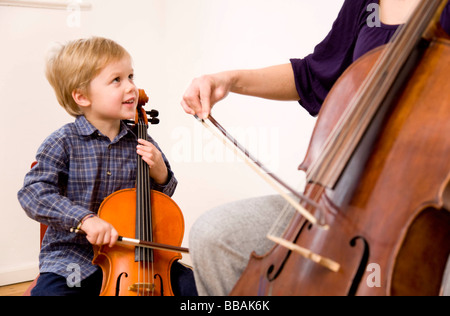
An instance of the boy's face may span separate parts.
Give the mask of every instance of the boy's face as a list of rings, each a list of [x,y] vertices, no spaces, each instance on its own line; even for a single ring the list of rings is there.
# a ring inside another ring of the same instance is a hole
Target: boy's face
[[[88,98],[90,102],[90,107],[87,113],[92,121],[114,121],[128,119],[134,119],[138,100],[138,90],[133,81],[134,71],[129,57],[125,57],[118,61],[108,64],[91,82],[89,88],[89,94]]]

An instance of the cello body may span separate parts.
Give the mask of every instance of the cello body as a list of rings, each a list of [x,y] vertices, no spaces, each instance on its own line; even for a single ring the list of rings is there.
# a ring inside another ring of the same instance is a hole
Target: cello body
[[[265,256],[252,255],[245,271],[233,290],[231,295],[363,295],[439,295],[446,263],[450,253],[450,85],[450,40],[438,39],[431,42],[424,51],[406,83],[391,101],[391,105],[382,118],[375,118],[334,186],[330,187],[314,181],[308,182],[306,191],[316,196],[329,230],[312,225],[300,214],[295,215],[285,232],[283,238],[324,257],[332,259],[340,264],[340,271],[334,272],[278,244]],[[382,47],[368,53],[349,67],[333,88],[325,101],[318,119],[306,157],[299,169],[307,170],[320,154],[327,139],[353,97],[386,47]],[[309,208],[312,213],[319,215],[319,210]]]

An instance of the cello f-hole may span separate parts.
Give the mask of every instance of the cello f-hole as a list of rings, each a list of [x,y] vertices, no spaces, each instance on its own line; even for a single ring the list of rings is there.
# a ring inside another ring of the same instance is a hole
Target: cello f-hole
[[[350,241],[350,246],[352,247],[356,247],[358,241],[362,241],[364,248],[363,253],[359,266],[354,278],[353,279],[351,287],[348,293],[348,296],[355,296],[364,274],[369,260],[369,256],[370,252],[369,245],[367,241],[364,237],[358,236],[357,236]]]
[[[292,252],[291,250],[288,250],[283,261],[282,261],[279,266],[277,270],[276,265],[277,264],[271,264],[268,269],[266,274],[267,278],[270,282],[275,280],[282,271],[284,267],[285,264],[290,256]],[[295,238],[294,243],[296,242],[302,233],[305,228],[305,226],[307,230],[311,230],[310,229],[309,225],[313,226],[306,220],[305,219],[301,219],[300,228],[298,229],[298,233]]]

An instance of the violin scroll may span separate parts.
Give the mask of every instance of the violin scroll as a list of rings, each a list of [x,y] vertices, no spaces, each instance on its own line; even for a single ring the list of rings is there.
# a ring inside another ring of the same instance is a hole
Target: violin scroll
[[[148,126],[149,123],[153,125],[156,125],[160,123],[160,121],[157,117],[159,116],[159,112],[156,110],[146,111],[142,108],[148,103],[149,99],[149,98],[144,89],[139,89],[139,95],[136,113],[135,120],[133,121],[128,121],[130,120],[125,121],[127,124],[132,125],[137,125],[139,121],[139,116],[141,115],[144,125]]]
[[[141,89],[139,89],[139,93],[138,106],[143,106],[148,103],[149,99],[149,98],[145,92],[145,90]]]

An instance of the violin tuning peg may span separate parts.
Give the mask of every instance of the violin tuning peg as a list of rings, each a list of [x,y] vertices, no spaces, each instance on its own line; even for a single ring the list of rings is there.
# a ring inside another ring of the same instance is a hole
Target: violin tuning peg
[[[150,117],[155,118],[159,116],[159,112],[156,110],[152,110],[150,111],[146,111],[146,112]]]
[[[157,118],[151,118],[151,120],[149,120],[149,123],[153,125],[156,125],[160,123],[160,120]]]

